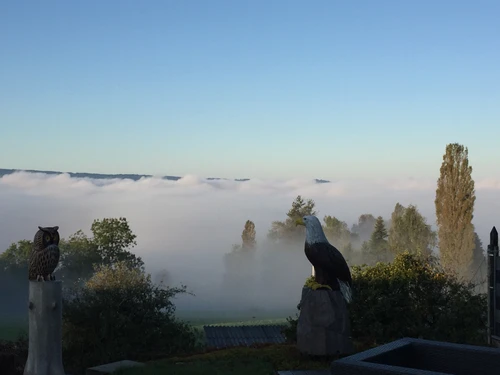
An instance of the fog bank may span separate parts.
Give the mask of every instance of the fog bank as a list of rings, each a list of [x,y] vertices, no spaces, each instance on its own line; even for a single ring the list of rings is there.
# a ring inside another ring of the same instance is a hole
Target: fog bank
[[[273,220],[283,220],[297,194],[315,200],[319,216],[332,215],[352,225],[362,213],[368,213],[388,219],[397,201],[403,205],[416,204],[431,225],[435,223],[434,205],[435,181],[409,179],[385,181],[344,181],[320,184],[307,180],[253,180],[242,182],[219,180],[208,181],[194,176],[186,176],[176,182],[154,178],[145,178],[138,181],[126,180],[99,180],[71,178],[67,175],[49,175],[20,172],[0,177],[0,251],[5,250],[11,243],[23,239],[31,239],[39,226],[59,225],[61,237],[67,237],[80,229],[89,235],[92,221],[97,218],[125,216],[137,237],[138,246],[132,250],[144,259],[148,272],[154,273],[166,268],[174,285],[184,283],[197,297],[182,297],[177,302],[179,309],[217,309],[229,303],[227,296],[235,296],[242,290],[241,307],[272,308],[295,307],[300,296],[300,289],[311,268],[302,251],[303,243],[297,243],[289,249],[280,248],[266,242],[266,235]],[[247,218],[255,222],[258,244],[256,257],[248,261],[250,282],[246,286],[223,285],[224,270],[223,255],[231,250],[231,244],[240,243],[241,232]],[[476,181],[476,204],[474,222],[478,233],[486,246],[491,227],[498,224],[500,180]]]

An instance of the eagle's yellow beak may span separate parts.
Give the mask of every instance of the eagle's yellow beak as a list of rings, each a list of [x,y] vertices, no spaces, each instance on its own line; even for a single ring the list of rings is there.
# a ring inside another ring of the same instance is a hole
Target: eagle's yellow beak
[[[305,224],[302,218],[298,218],[296,221],[296,226],[300,225],[305,226]]]

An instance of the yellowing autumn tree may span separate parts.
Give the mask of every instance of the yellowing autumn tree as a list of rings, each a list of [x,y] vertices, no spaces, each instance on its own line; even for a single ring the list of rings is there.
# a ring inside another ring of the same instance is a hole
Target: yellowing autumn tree
[[[440,176],[438,180],[435,201],[438,231],[438,245],[442,264],[445,268],[453,270],[461,277],[468,278],[470,273],[470,267],[473,261],[475,244],[474,239],[474,227],[472,223],[475,199],[474,182],[472,178],[472,168],[469,164],[467,148],[457,143],[447,145],[440,171]]]

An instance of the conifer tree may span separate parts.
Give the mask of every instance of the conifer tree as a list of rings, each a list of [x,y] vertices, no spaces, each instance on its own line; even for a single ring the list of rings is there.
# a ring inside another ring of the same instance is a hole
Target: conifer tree
[[[268,233],[268,238],[271,240],[298,240],[303,238],[306,229],[302,226],[297,226],[295,222],[300,217],[311,215],[316,215],[315,207],[315,203],[312,199],[304,200],[301,195],[298,195],[292,204],[292,208],[288,211],[286,221],[274,221],[271,228]]]
[[[377,262],[382,262],[389,261],[390,257],[388,241],[388,233],[383,218],[380,216],[376,218],[374,229],[368,244],[370,250],[370,254],[373,256],[373,260]]]

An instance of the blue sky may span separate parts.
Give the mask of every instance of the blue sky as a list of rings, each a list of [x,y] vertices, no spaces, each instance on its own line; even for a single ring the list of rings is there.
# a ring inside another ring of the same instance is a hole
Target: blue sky
[[[470,158],[477,177],[487,177],[492,168],[498,176],[500,122],[500,1],[487,1],[367,1],[271,1],[166,0],[158,1],[91,0],[87,1],[0,1],[0,168],[43,169],[113,173],[196,174],[200,176],[282,178],[296,177],[336,179],[366,177],[437,177],[445,144],[458,141],[469,147]]]

